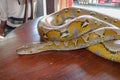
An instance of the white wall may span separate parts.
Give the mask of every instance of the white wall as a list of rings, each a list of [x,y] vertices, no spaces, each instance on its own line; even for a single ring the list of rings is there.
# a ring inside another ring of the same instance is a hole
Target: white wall
[[[37,0],[36,7],[36,17],[40,17],[41,16],[46,15],[46,0]]]

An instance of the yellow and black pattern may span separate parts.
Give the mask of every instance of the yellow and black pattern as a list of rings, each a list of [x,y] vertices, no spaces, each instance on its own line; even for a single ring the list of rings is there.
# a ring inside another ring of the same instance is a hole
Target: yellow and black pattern
[[[97,55],[101,56],[102,57],[113,61],[120,62],[120,23],[120,19],[118,19],[96,12],[84,9],[76,8],[66,8],[52,14],[48,15],[39,21],[38,26],[38,31],[40,36],[42,40],[45,40],[41,43],[33,43],[26,45],[22,46],[21,48],[17,49],[17,53],[20,54],[31,54],[38,53],[43,51],[54,50],[73,50],[78,49],[85,48],[88,50],[89,50]]]

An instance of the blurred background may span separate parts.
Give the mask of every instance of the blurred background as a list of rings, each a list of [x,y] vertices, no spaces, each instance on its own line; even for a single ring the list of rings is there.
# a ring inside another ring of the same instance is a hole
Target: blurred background
[[[37,17],[49,14],[67,7],[76,7],[88,9],[96,11],[102,13],[112,16],[119,18],[120,18],[120,14],[119,16],[120,10],[120,0],[38,0],[36,10],[37,8],[36,13]]]

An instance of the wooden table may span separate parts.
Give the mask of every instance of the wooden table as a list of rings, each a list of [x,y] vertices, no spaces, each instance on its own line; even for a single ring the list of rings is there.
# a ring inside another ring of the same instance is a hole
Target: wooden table
[[[25,55],[19,56],[21,55],[16,54],[16,49],[21,46],[27,43],[34,42],[39,42],[40,40],[40,38],[37,31],[37,23],[39,19],[39,18],[32,21],[30,21],[24,24],[20,27],[13,31],[7,36],[5,40],[0,42],[0,80],[120,80],[120,63],[113,62],[102,58],[84,49],[79,50],[67,51],[50,51],[42,52],[37,54],[31,55]]]

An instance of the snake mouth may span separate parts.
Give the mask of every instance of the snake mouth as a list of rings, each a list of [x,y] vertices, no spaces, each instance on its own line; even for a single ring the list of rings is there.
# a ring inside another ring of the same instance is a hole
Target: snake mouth
[[[112,40],[104,42],[103,43],[104,45],[107,50],[113,53],[119,53],[120,51],[120,40]]]

